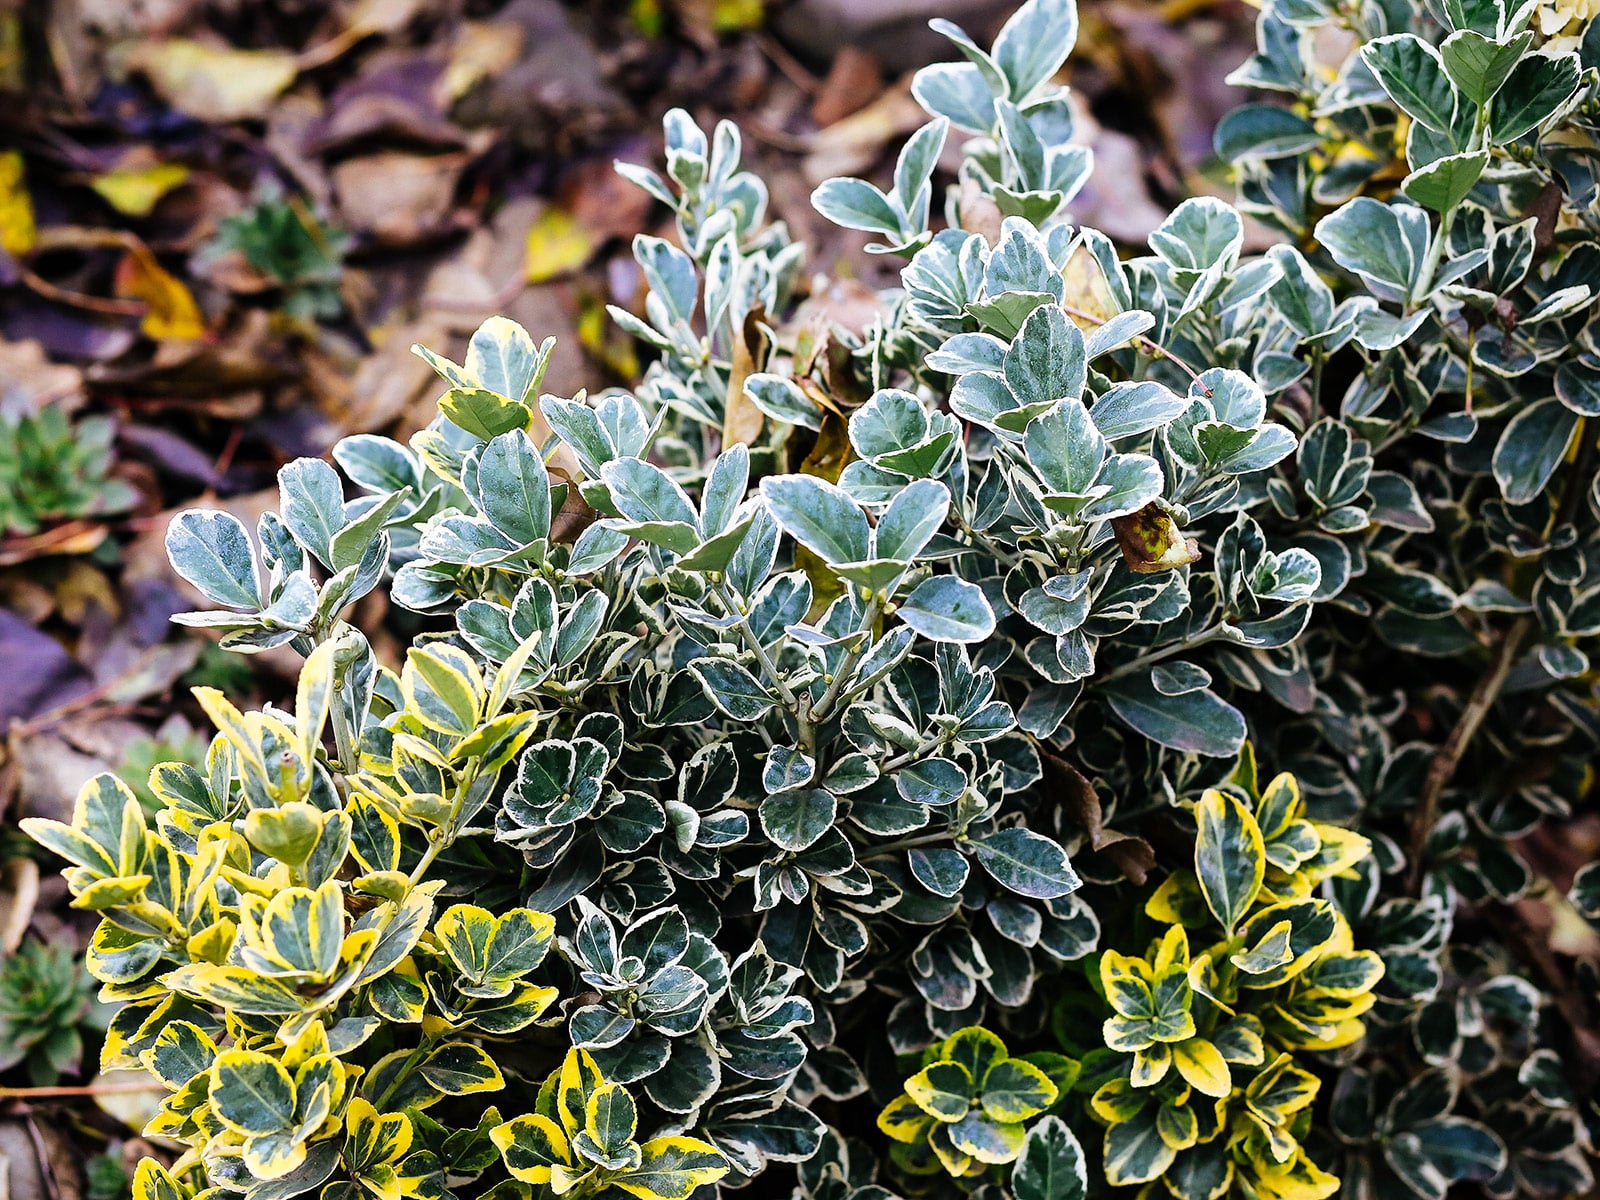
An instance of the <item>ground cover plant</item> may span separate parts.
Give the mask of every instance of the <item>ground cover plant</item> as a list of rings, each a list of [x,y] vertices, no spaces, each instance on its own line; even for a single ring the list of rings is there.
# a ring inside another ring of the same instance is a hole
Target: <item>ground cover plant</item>
[[[1071,0],[1028,0],[986,51],[943,22],[962,59],[919,71],[912,92],[932,119],[907,140],[888,187],[837,177],[815,191],[816,209],[904,261],[863,329],[792,318],[803,251],[767,213],[735,126],[667,116],[665,169],[618,168],[674,215],[675,236],[635,240],[648,300],[612,316],[655,355],[637,388],[564,398],[542,390],[553,344],[500,317],[478,329],[461,364],[418,346],[440,378],[439,418],[406,443],[364,433],[282,469],[278,505],[252,531],[223,511],[185,510],[166,533],[172,564],[216,608],[180,617],[244,653],[289,646],[305,659],[292,705],[247,709],[214,687],[195,691],[217,731],[202,762],[156,765],[144,799],[112,775],[87,785],[70,824],[33,820],[27,831],[66,861],[75,904],[102,915],[87,965],[114,1005],[103,1064],[151,1071],[170,1091],[146,1131],[183,1149],[138,1168],[135,1197],[705,1197],[736,1192],[841,1200],[930,1195],[1043,1200],[1142,1188],[1179,1198],[1582,1194],[1592,1187],[1593,979],[1523,951],[1515,932],[1531,896],[1571,918],[1580,952],[1592,954],[1597,880],[1542,857],[1537,839],[1589,803],[1597,720],[1589,653],[1600,626],[1594,286],[1599,34],[1496,0],[1337,6],[1273,0],[1237,81],[1288,101],[1242,106],[1217,132],[1241,199],[1184,202],[1132,259],[1069,213],[1092,168],[1057,76],[1078,30]],[[418,621],[403,659],[381,662],[351,608],[379,587]],[[1354,49],[1332,78],[1312,58],[1323,25],[1354,33]],[[1246,213],[1284,233],[1268,251],[1245,253]]]

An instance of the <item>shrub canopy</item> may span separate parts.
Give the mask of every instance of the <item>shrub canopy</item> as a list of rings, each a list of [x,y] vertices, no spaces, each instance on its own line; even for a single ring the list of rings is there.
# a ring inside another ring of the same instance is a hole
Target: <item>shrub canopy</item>
[[[280,506],[251,533],[224,512],[184,511],[167,535],[174,566],[217,609],[180,617],[245,652],[290,645],[306,656],[292,710],[242,711],[215,689],[196,693],[218,730],[203,767],[157,766],[155,820],[109,776],[86,787],[72,823],[29,826],[64,859],[77,904],[103,915],[88,967],[118,1005],[103,1064],[151,1070],[171,1091],[148,1130],[186,1147],[175,1165],[141,1167],[137,1200],[220,1189],[252,1200],[559,1196],[682,1200],[736,1190],[830,1200],[931,1194],[1057,1200],[1155,1182],[1179,1200],[1409,1196],[1436,1200],[1464,1180],[1496,1196],[1572,1194],[1592,1186],[1572,1030],[1521,961],[1506,906],[1556,885],[1510,844],[1588,797],[1599,724],[1588,654],[1600,625],[1598,417],[1595,27],[1572,49],[1530,3],[1270,0],[1238,82],[1288,100],[1240,107],[1217,131],[1241,201],[1186,200],[1131,259],[1068,214],[1092,166],[1056,77],[1077,34],[1072,0],[1028,0],[986,52],[945,23],[963,58],[919,71],[912,91],[933,119],[906,142],[887,190],[854,178],[824,182],[815,206],[904,263],[866,329],[790,320],[801,249],[767,216],[764,184],[741,167],[738,128],[667,115],[665,172],[619,168],[676,215],[677,238],[636,240],[648,300],[615,318],[657,354],[637,390],[566,399],[540,393],[551,346],[502,318],[480,328],[460,365],[419,347],[444,382],[439,418],[407,444],[366,434],[282,469]],[[400,664],[382,664],[346,614],[374,588],[426,619]],[[1311,53],[1323,27],[1354,31],[1356,46],[1333,75]],[[961,166],[935,223],[935,167],[952,144]],[[1247,216],[1284,234],[1265,253],[1246,253]],[[1600,877],[1590,868],[1571,902],[1595,917]]]

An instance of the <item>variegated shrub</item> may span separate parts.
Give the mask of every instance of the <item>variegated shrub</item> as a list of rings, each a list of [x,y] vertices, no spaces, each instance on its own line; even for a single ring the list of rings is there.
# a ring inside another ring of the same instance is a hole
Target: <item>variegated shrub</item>
[[[715,1196],[739,1189],[806,1200],[885,1200],[898,1194],[1054,1200],[1147,1187],[1180,1199],[1442,1196],[1457,1181],[1503,1196],[1577,1194],[1591,1186],[1576,1002],[1560,977],[1532,982],[1506,906],[1572,883],[1509,844],[1589,798],[1600,725],[1589,658],[1600,621],[1594,419],[1599,416],[1596,34],[1552,45],[1503,0],[1268,0],[1241,83],[1286,94],[1287,105],[1242,107],[1218,132],[1242,199],[1183,202],[1132,258],[1069,214],[1092,165],[1058,76],[1078,30],[1073,0],[1027,0],[987,50],[942,21],[961,59],[919,71],[911,90],[933,118],[906,141],[888,185],[829,179],[813,202],[903,264],[866,319],[846,329],[799,296],[802,256],[741,161],[738,128],[667,115],[665,169],[620,168],[674,216],[675,237],[636,239],[644,302],[613,314],[655,357],[636,390],[563,398],[541,392],[551,346],[502,318],[481,327],[460,363],[418,347],[443,381],[438,418],[406,443],[365,434],[282,468],[280,505],[251,531],[223,512],[182,512],[167,536],[173,565],[217,610],[181,616],[243,652],[288,645],[305,657],[293,706],[244,713],[215,690],[197,693],[218,731],[203,766],[155,769],[156,818],[109,778],[88,786],[72,825],[33,824],[33,835],[65,858],[76,903],[104,916],[88,964],[118,1011],[104,1063],[153,1071],[172,1091],[149,1131],[184,1147],[172,1165],[141,1168],[138,1200],[179,1200],[215,1188],[257,1200]],[[413,616],[403,658],[383,663],[347,614],[376,588]],[[1247,252],[1245,212],[1278,226],[1281,243]],[[1591,870],[1566,914],[1599,912]],[[1352,48],[1330,77],[1312,44]],[[1255,753],[1283,774],[1258,788]]]
[[[1170,1192],[1183,1200],[1231,1194],[1324,1200],[1338,1191],[1339,1181],[1313,1161],[1303,1146],[1321,1079],[1305,1066],[1311,1053],[1339,1050],[1360,1040],[1384,966],[1377,953],[1355,947],[1351,926],[1336,905],[1317,894],[1325,881],[1346,872],[1370,852],[1366,838],[1308,819],[1296,780],[1283,774],[1258,791],[1249,755],[1223,788],[1208,790],[1195,805],[1194,869],[1175,871],[1150,897],[1144,910],[1163,930],[1143,955],[1104,951],[1097,979],[1109,1013],[1103,1025],[1104,1050],[1088,1055],[1083,1068],[1093,1089],[1089,1110],[1105,1125],[1104,1164],[1107,1181],[1116,1186],[1164,1179]]]

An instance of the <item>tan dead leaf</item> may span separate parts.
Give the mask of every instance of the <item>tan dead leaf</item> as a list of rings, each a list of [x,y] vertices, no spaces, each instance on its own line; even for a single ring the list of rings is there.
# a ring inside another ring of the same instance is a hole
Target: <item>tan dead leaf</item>
[[[1062,272],[1065,285],[1064,304],[1073,321],[1085,332],[1091,332],[1119,312],[1099,262],[1081,242],[1072,252]]]
[[[1115,536],[1129,570],[1138,573],[1156,573],[1175,569],[1198,560],[1200,556],[1197,540],[1185,538],[1171,514],[1155,502],[1131,514],[1112,518],[1111,522]]]
[[[165,195],[188,180],[191,171],[183,164],[160,162],[147,147],[136,147],[121,160],[117,166],[88,180],[90,186],[118,211],[126,215],[137,217],[147,216]]]
[[[97,1106],[105,1113],[130,1130],[140,1130],[155,1117],[167,1092],[165,1085],[149,1072],[142,1070],[110,1070],[98,1074],[90,1081]],[[165,1139],[156,1139],[159,1143],[166,1144]]]
[[[889,315],[890,309],[879,291],[858,279],[844,277],[823,279],[814,284],[811,293],[796,310],[794,323],[818,331],[825,331],[837,326],[859,337],[873,324]]]
[[[0,249],[14,256],[20,256],[32,249],[36,239],[36,226],[31,198],[24,185],[24,161],[19,151],[9,150],[0,153]]]
[[[51,404],[66,404],[70,408],[76,408],[81,399],[83,384],[83,372],[72,365],[50,362],[38,340],[13,342],[0,341],[0,381],[7,396],[22,396],[31,408],[39,409]]]
[[[38,896],[40,875],[37,863],[24,854],[6,859],[0,867],[0,955],[10,955],[19,947],[33,915]]]
[[[574,217],[598,237],[628,239],[646,230],[650,223],[654,202],[646,192],[630,183],[616,172],[610,161],[590,160],[576,166],[566,173],[560,192],[561,201]]]
[[[493,77],[513,65],[521,55],[524,42],[524,28],[515,22],[467,20],[459,24],[450,48],[448,62],[434,88],[434,101],[444,108],[463,95],[482,79]]]
[[[22,538],[0,539],[0,566],[12,566],[38,558],[60,555],[75,556],[90,553],[107,538],[109,530],[104,524],[90,520],[74,520],[55,525],[33,536]]]
[[[426,313],[418,320],[375,331],[376,352],[365,357],[347,386],[347,394],[341,397],[330,389],[318,388],[319,393],[344,401],[323,409],[349,433],[385,428],[419,409],[410,419],[405,434],[426,423],[418,419],[443,391],[443,386],[428,364],[409,351],[413,343],[435,346],[444,345],[450,335],[450,325],[439,313]]]
[[[467,159],[462,154],[422,155],[397,152],[384,152],[344,160],[332,172],[340,211],[347,226],[372,232],[379,240],[394,244],[411,243],[440,227],[450,210],[455,186]]]
[[[799,465],[799,473],[812,475],[835,484],[854,455],[848,435],[848,421],[829,400],[825,405],[820,430],[813,446]],[[819,617],[833,601],[844,593],[845,585],[822,557],[802,546],[796,546],[794,565],[805,573],[813,587],[813,603],[807,619]],[[813,399],[824,399],[814,385],[807,387],[807,381],[798,381]]]
[[[426,0],[358,0],[350,11],[346,29],[364,34],[392,34],[401,32],[423,9]]]
[[[271,103],[293,83],[301,68],[298,57],[286,51],[237,49],[213,46],[189,39],[170,38],[140,41],[126,48],[124,64],[145,74],[154,88],[174,107],[202,121],[221,123],[263,117]]]
[[[764,306],[758,305],[745,316],[742,332],[733,349],[721,444],[726,448],[741,443],[753,446],[758,441],[765,424],[765,416],[746,393],[744,385],[749,376],[764,370],[771,344],[770,330],[766,327]]]
[[[588,262],[598,245],[596,234],[565,208],[552,205],[541,214],[529,230],[527,237],[525,279],[530,283],[540,283],[566,275],[581,268]]]
[[[847,44],[841,47],[836,55],[813,100],[811,113],[813,121],[819,128],[825,128],[862,109],[883,91],[882,66],[876,56],[857,46]]]
[[[116,290],[119,295],[139,299],[148,306],[140,324],[142,332],[154,339],[194,339],[204,336],[206,328],[200,309],[186,286],[162,267],[143,243],[133,242],[118,267],[116,275]]]
[[[1548,909],[1549,929],[1547,939],[1551,949],[1559,954],[1592,959],[1600,956],[1600,934],[1571,903],[1566,897],[1550,889],[1542,893],[1535,899],[1531,897],[1518,906],[1524,908],[1536,902],[1542,902]]]
[[[78,559],[66,565],[56,586],[58,609],[63,619],[74,626],[81,625],[92,610],[97,609],[114,617],[122,613],[122,600],[117,589],[104,571],[86,560]]]
[[[867,106],[823,129],[813,139],[810,153],[803,162],[803,174],[813,187],[829,177],[865,174],[882,155],[889,144],[919,127],[926,119],[926,113],[911,96],[908,85],[899,85],[885,92]]]
[[[984,191],[976,179],[966,176],[962,180],[959,195],[959,210],[960,226],[963,231],[982,235],[991,246],[997,244],[1001,236],[1003,217],[998,205]]]

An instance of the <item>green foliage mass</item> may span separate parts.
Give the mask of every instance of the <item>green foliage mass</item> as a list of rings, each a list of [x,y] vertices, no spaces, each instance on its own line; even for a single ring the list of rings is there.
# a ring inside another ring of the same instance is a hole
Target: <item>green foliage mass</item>
[[[96,1022],[93,981],[68,946],[29,941],[0,960],[0,1072],[24,1066],[29,1080],[36,1086],[51,1086],[63,1075],[77,1072],[84,1047],[84,1029],[93,1029]]]
[[[351,240],[349,233],[335,228],[298,198],[285,198],[277,188],[260,192],[251,206],[243,212],[223,218],[205,253],[212,256],[238,251],[247,264],[282,290],[282,310],[290,317],[312,319],[336,317],[344,307],[339,288],[343,259]]]
[[[110,418],[93,416],[74,420],[57,404],[42,408],[0,411],[0,536],[29,536],[56,522],[125,512],[138,501],[138,493],[126,482],[110,477],[115,424]]]
[[[258,1200],[715,1196],[739,1190],[825,1200],[921,1195],[1064,1200],[1131,1187],[1184,1200],[1442,1197],[1458,1182],[1495,1197],[1576,1195],[1592,1188],[1580,1036],[1503,932],[1508,906],[1536,892],[1594,919],[1597,876],[1544,881],[1510,843],[1589,799],[1599,723],[1589,658],[1600,623],[1595,120],[1600,34],[1563,50],[1497,0],[1270,1],[1240,83],[1287,94],[1287,107],[1244,106],[1218,132],[1242,200],[1187,200],[1132,258],[1066,216],[1092,165],[1056,76],[1077,35],[1072,0],[1028,0],[985,51],[945,23],[963,58],[919,71],[912,92],[934,118],[907,140],[887,191],[861,179],[824,182],[815,206],[904,263],[864,330],[788,320],[803,250],[766,217],[766,186],[741,166],[738,128],[667,115],[665,171],[619,168],[675,215],[675,237],[636,239],[647,302],[615,319],[656,353],[637,389],[563,398],[540,391],[552,345],[499,318],[475,333],[461,364],[419,347],[444,384],[439,417],[407,443],[365,434],[281,470],[279,507],[250,531],[228,514],[191,509],[171,522],[171,561],[215,609],[179,617],[245,653],[287,645],[305,657],[293,705],[245,712],[214,687],[195,691],[218,731],[201,764],[154,768],[155,817],[109,776],[86,787],[72,823],[28,826],[65,860],[77,905],[102,914],[88,966],[118,1008],[103,1062],[152,1070],[172,1091],[149,1130],[187,1147],[172,1168],[143,1166],[138,1200],[178,1200],[214,1187]],[[344,614],[373,590],[430,621],[398,661],[384,664]],[[1351,56],[1331,76],[1312,53],[1324,25],[1354,33]],[[953,137],[961,167],[935,231],[935,168]],[[1263,254],[1245,252],[1247,212],[1288,236]]]

